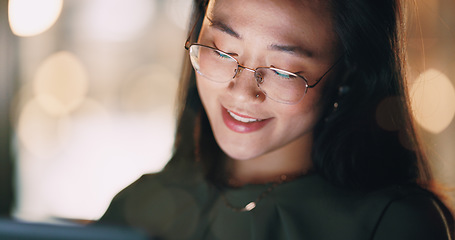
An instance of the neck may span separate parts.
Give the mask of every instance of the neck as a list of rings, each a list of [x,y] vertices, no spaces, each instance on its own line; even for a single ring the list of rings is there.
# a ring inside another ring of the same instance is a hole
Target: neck
[[[228,159],[228,169],[230,177],[229,184],[235,186],[241,186],[247,184],[261,184],[274,182],[287,181],[306,174],[312,170],[313,166],[311,159],[312,136],[309,134],[311,136],[304,136],[272,152],[265,154],[253,159],[245,160]]]

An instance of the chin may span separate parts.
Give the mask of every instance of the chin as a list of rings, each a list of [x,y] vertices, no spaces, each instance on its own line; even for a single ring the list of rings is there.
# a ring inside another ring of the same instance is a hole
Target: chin
[[[225,154],[230,158],[235,160],[244,161],[256,158],[264,154],[262,153],[257,152],[253,149],[245,149],[241,148],[241,149],[235,147],[233,147],[237,149],[232,149],[228,147],[226,147],[220,146],[220,147]]]
[[[239,155],[229,154],[225,152],[226,155],[230,158],[234,160],[241,161],[245,161],[255,158],[248,155],[238,154]]]

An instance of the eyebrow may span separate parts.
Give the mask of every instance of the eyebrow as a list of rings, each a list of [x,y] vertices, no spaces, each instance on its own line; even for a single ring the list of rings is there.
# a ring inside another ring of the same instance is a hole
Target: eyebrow
[[[241,39],[241,35],[236,32],[227,24],[219,20],[215,20],[210,18],[207,16],[208,21],[209,19],[210,25],[210,26],[215,28],[225,33],[238,39]]]
[[[289,53],[293,55],[297,55],[305,57],[310,57],[314,54],[312,52],[303,48],[299,46],[287,45],[271,44],[269,47],[270,50],[272,50],[284,52]]]
[[[289,54],[298,56],[303,57],[310,57],[314,54],[310,51],[305,49],[300,46],[289,45],[273,44],[272,44],[268,46],[269,51],[270,50],[284,52]],[[229,35],[238,39],[242,38],[240,34],[233,30],[234,29],[227,24],[220,20],[210,18],[209,16],[206,16],[210,23],[210,26],[215,28]]]

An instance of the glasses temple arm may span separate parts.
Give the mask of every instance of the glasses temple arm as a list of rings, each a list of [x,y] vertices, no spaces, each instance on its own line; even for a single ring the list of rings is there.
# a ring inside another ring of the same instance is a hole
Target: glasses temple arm
[[[318,80],[312,85],[308,85],[308,88],[312,88],[316,86],[332,69],[338,64],[345,55],[346,54],[342,54],[334,64],[321,76],[319,80]]]
[[[201,16],[205,15],[201,12],[200,12],[197,17],[196,19],[198,20],[194,23],[194,24],[190,31],[189,35],[185,42],[185,45],[184,46],[187,51],[191,45],[191,41],[190,41],[192,36],[195,29],[198,24],[198,23],[201,19]]]

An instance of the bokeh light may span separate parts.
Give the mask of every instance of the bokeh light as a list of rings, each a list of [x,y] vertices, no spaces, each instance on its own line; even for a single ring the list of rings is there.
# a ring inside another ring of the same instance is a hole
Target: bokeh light
[[[187,30],[191,13],[193,1],[185,0],[168,0],[170,1],[166,1],[167,5],[166,8],[166,12],[168,16],[174,23],[175,24],[182,29]]]
[[[34,89],[35,95],[41,105],[48,113],[59,116],[67,114],[76,108],[84,100],[88,87],[88,78],[86,70],[80,61],[70,52],[63,51],[55,53],[49,57],[42,63],[37,72],[34,81]]]
[[[147,24],[149,23],[155,12],[155,1],[145,0],[90,0],[90,4],[86,4],[80,15],[81,25],[83,33],[82,34],[93,39],[104,41],[114,41],[114,42],[131,40],[133,38],[146,31],[150,31],[153,29],[146,29]]]
[[[173,138],[173,121],[171,117],[157,113],[153,115],[146,116],[142,115],[134,116],[126,114],[115,114],[104,108],[102,104],[92,99],[86,99],[77,110],[72,112],[68,119],[66,127],[62,134],[65,144],[61,149],[57,158],[48,166],[42,179],[43,190],[39,196],[41,204],[45,204],[47,215],[54,216],[62,216],[75,219],[97,219],[101,217],[114,195],[145,173],[154,172],[161,170],[170,157]],[[59,192],[59,197],[55,199],[55,192]],[[38,203],[28,203],[37,206]]]
[[[432,133],[439,133],[445,130],[453,120],[455,113],[455,90],[453,85],[447,76],[435,69],[429,69],[424,72],[415,80],[410,89],[411,106],[417,123],[423,128]]]
[[[32,99],[24,106],[19,117],[17,128],[18,136],[20,141],[25,148],[38,159],[47,158],[56,154],[60,148],[62,141],[62,131],[65,127],[66,122],[64,118],[58,118],[48,114],[41,106],[36,99]]]
[[[63,5],[63,0],[10,0],[8,8],[9,20],[10,26],[13,33],[19,36],[26,37],[37,35],[47,30],[54,25],[61,13]]]
[[[178,81],[178,76],[174,74],[164,66],[156,64],[147,65],[141,66],[132,71],[123,83],[121,89],[120,95],[121,105],[125,110],[146,113],[151,113],[157,111],[165,111],[172,116],[174,101],[176,97],[176,93]]]

